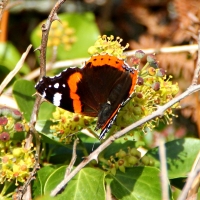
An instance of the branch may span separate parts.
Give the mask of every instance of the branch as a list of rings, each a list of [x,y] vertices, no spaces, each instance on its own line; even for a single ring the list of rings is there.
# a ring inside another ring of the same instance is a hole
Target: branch
[[[42,29],[42,33],[41,46],[37,49],[41,51],[40,56],[40,78],[46,75],[46,51],[48,39],[48,37],[51,25],[54,20],[58,20],[57,13],[58,10],[61,6],[66,0],[58,0],[57,2],[51,11],[46,22],[46,24],[43,24],[41,28]],[[37,153],[39,156],[39,146],[40,146],[39,142],[39,138],[37,132],[36,132],[34,127],[39,109],[40,104],[42,99],[40,95],[37,95],[32,113],[30,121],[30,133],[27,137],[27,144],[25,145],[30,145],[30,144],[32,141],[32,135],[35,134],[36,136],[37,141],[36,142]]]
[[[51,25],[54,20],[58,20],[57,13],[58,10],[61,6],[66,0],[58,0],[57,2],[51,11],[46,22],[46,24],[43,24],[41,30],[42,28],[42,33],[41,46],[37,49],[41,51],[40,56],[40,77],[44,76],[46,73],[46,51],[48,39],[48,37]],[[38,134],[36,130],[35,129],[35,125],[37,117],[39,110],[39,108],[41,101],[42,98],[38,95],[37,96],[34,105],[33,110],[31,115],[30,124],[29,122],[30,130],[28,134],[27,133],[25,148],[31,147],[30,146],[31,144],[33,139],[33,135],[35,135],[36,139],[36,156],[39,156],[40,150],[40,139]],[[30,185],[30,181],[32,180],[32,176],[30,175],[29,179],[27,181],[24,185],[24,189],[20,199],[23,198],[24,192],[28,191],[29,192],[31,191],[26,190],[27,186]],[[36,159],[36,165],[40,166],[39,165],[39,159]]]
[[[182,45],[184,46],[166,47],[158,49],[143,49],[143,50],[146,54],[157,53],[171,53],[190,52],[196,52],[198,49],[198,45]],[[80,65],[90,58],[78,58],[80,59],[76,59],[61,61],[59,61],[52,64],[53,63],[47,63],[46,67],[46,71],[48,71],[54,69],[64,68],[72,66]],[[27,75],[23,77],[23,79],[30,80],[32,80],[36,78],[41,74],[40,69],[41,68],[38,68],[31,72]],[[129,51],[123,52],[129,56],[129,57],[134,55],[135,54],[135,50],[133,51]],[[9,94],[12,92],[12,88],[10,87],[3,93],[5,94]]]
[[[178,196],[178,200],[183,200],[187,199],[187,194],[188,196],[189,191],[191,188],[193,182],[200,172],[200,151],[195,161],[196,165],[194,168],[195,169],[190,172],[185,185],[179,197]],[[198,183],[199,185],[199,182]]]
[[[54,192],[57,191],[57,188],[60,188],[61,185],[66,185],[75,175],[93,159],[97,161],[98,155],[113,142],[117,139],[125,134],[129,131],[134,129],[139,126],[140,126],[148,121],[149,121],[157,117],[159,117],[163,115],[166,110],[187,96],[188,96],[200,90],[200,85],[191,85],[185,92],[178,96],[173,99],[164,105],[163,106],[159,106],[158,109],[151,114],[132,124],[122,130],[111,136],[102,144],[94,151],[87,157],[70,173],[67,178],[60,183],[51,193],[51,196],[54,196],[58,193]]]
[[[166,155],[166,151],[164,143],[164,138],[161,136],[159,140],[159,156],[161,164],[160,167],[160,172],[161,170],[160,176],[161,180],[162,194],[162,199],[165,200],[169,200],[168,183],[167,168]]]
[[[156,53],[156,54],[161,53],[171,53],[190,52],[196,52],[198,49],[198,45],[196,44],[194,45],[187,45],[170,47],[166,47],[158,49],[142,49],[142,50],[145,54],[149,54]],[[47,71],[53,69],[64,68],[77,65],[80,65],[90,58],[78,58],[80,59],[76,59],[61,61],[55,62],[54,64],[50,63],[47,63],[46,69]],[[23,77],[25,78],[23,79],[32,80],[38,77],[40,73],[40,69],[38,68],[27,75]],[[131,51],[125,51],[124,54],[125,54],[129,57],[134,55],[135,54],[135,50]]]
[[[200,70],[200,30],[198,33],[198,46],[199,52],[198,50],[197,64],[194,74],[192,82],[193,85],[196,85],[198,81],[199,74]]]
[[[41,28],[42,30],[42,38],[41,45],[38,49],[41,51],[40,56],[40,78],[42,78],[46,73],[46,51],[48,39],[48,37],[51,25],[54,20],[59,20],[58,15],[57,17],[57,12],[61,6],[66,0],[58,0],[57,2],[51,11],[48,18],[45,25],[44,23]]]
[[[198,49],[198,45],[196,44],[192,45],[188,45],[176,46],[168,47],[164,47],[157,49],[147,49],[143,52],[146,54],[150,54],[155,53],[157,54],[162,53],[173,53],[188,52],[196,52]],[[131,50],[133,51],[127,51],[125,52],[128,57],[131,56],[133,56],[135,54],[135,50]]]
[[[66,170],[65,177],[66,178],[70,173],[76,160],[77,156],[76,151],[76,147],[78,143],[79,139],[77,138],[74,142],[72,156],[71,162],[70,163]]]
[[[73,150],[72,157],[71,161],[67,168],[65,173],[64,180],[65,180],[70,173],[73,167],[77,157],[76,151],[76,147],[78,143],[79,139],[77,138],[74,142],[73,146]],[[56,187],[56,191],[55,189],[54,192],[55,194],[59,193],[62,189],[63,187],[64,189],[65,185],[60,185],[62,184],[58,185],[61,187]]]

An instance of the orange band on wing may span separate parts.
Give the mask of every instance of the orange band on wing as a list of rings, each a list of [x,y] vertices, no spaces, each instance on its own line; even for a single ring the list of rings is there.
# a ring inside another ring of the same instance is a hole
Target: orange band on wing
[[[92,67],[98,67],[106,65],[110,65],[108,66],[113,67],[119,69],[120,71],[124,71],[123,67],[122,67],[124,63],[124,60],[121,60],[114,56],[111,56],[107,54],[103,55],[93,56],[86,62],[86,65],[90,63],[92,63]]]
[[[75,72],[75,73],[71,75],[67,81],[67,83],[71,91],[76,92],[77,90],[77,84],[82,78],[82,74],[79,72]]]
[[[80,98],[80,96],[76,93],[78,88],[77,85],[80,81],[82,78],[82,74],[79,72],[75,72],[77,73],[72,74],[67,81],[67,83],[70,89],[70,97],[73,101],[73,104],[74,112],[79,113],[81,112],[82,108]]]
[[[130,95],[134,92],[136,84],[137,84],[138,74],[138,70],[135,70],[134,73],[131,73],[132,83],[132,85],[130,89],[129,94]]]

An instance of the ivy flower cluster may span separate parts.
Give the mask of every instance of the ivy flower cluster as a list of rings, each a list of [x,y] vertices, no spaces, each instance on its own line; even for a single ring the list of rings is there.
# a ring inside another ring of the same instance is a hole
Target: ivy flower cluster
[[[108,134],[113,134],[118,131],[137,121],[142,118],[146,117],[156,110],[160,106],[164,105],[175,97],[179,90],[178,84],[171,82],[172,76],[167,76],[165,69],[160,68],[156,59],[155,55],[148,55],[146,56],[144,52],[138,49],[135,54],[130,60],[130,67],[134,67],[136,71],[139,70],[139,74],[137,83],[135,87],[135,91],[132,96],[130,100],[120,111],[115,122],[111,128]],[[59,122],[50,128],[63,140],[68,143],[72,140],[70,138],[66,139],[69,135],[71,135],[84,128],[90,127],[90,129],[94,127],[94,123],[96,122],[96,118],[87,117],[65,111],[57,108],[55,113],[53,115],[53,120]],[[114,36],[106,37],[108,36],[103,36],[98,38],[97,42],[91,47],[89,49],[90,54],[103,54],[107,53],[125,61],[125,56],[123,52],[128,46],[127,44],[125,47],[121,46],[122,39],[118,37],[114,41]],[[175,105],[168,109],[167,110],[162,118],[157,118],[148,122],[147,122],[140,127],[129,132],[129,135],[133,135],[137,131],[141,132],[146,132],[147,128],[152,129],[162,121],[166,122],[168,124],[172,123],[172,117],[176,115],[173,114],[173,108],[179,107],[179,104],[175,104]],[[143,67],[142,63],[144,63],[144,59],[146,59],[146,63]]]
[[[26,134],[29,129],[29,127],[23,119],[21,113],[17,110],[11,109],[3,106],[0,110],[0,159],[1,157],[0,164],[0,183],[2,184],[6,182],[6,181],[10,182],[14,180],[17,186],[19,181],[22,183],[26,181],[30,174],[30,169],[33,168],[35,161],[34,154],[35,150],[31,147],[27,149],[25,146],[25,141],[21,142],[24,138]]]
[[[48,47],[52,47],[62,45],[64,45],[65,50],[70,50],[73,44],[74,43],[78,40],[77,39],[75,35],[75,31],[74,28],[70,27],[67,21],[62,21],[62,23],[56,20],[52,23],[51,28],[49,34],[48,42],[47,45]],[[40,38],[41,36],[41,32],[39,29],[37,33]]]

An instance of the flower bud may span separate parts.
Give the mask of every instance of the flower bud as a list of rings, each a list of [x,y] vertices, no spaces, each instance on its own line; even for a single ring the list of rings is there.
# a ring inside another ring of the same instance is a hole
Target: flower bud
[[[137,50],[135,53],[135,57],[140,58],[138,59],[142,59],[145,55],[145,53],[141,50]]]
[[[150,161],[150,158],[148,156],[144,156],[141,158],[141,162],[145,165],[149,165]]]
[[[118,157],[121,158],[125,157],[127,154],[126,152],[121,149],[120,150],[118,153]]]
[[[164,69],[160,68],[160,70],[159,68],[156,74],[158,77],[164,77],[166,75],[166,71]]]
[[[134,156],[130,156],[127,161],[129,161],[127,162],[131,165],[136,165],[138,161],[138,159]]]
[[[10,138],[10,137],[9,133],[5,132],[4,132],[0,134],[0,141],[7,142]]]
[[[130,152],[132,156],[134,156],[138,158],[142,157],[141,156],[140,150],[139,152],[136,148],[132,148]]]
[[[23,117],[22,116],[21,112],[17,110],[13,110],[12,112],[12,116],[15,120],[19,120]]]
[[[152,89],[156,91],[158,91],[160,88],[160,83],[158,82],[156,82],[152,84]]]
[[[4,126],[8,123],[8,119],[5,117],[0,117],[0,125]]]
[[[144,81],[145,80],[141,77],[138,77],[137,85],[138,84],[139,85],[143,85]]]
[[[19,122],[18,122],[14,125],[14,129],[18,132],[19,132],[23,131],[24,127],[23,124],[22,124]]]

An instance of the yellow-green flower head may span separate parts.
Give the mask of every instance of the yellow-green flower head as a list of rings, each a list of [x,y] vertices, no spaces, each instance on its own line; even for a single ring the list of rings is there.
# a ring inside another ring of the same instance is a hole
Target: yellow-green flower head
[[[30,175],[30,169],[33,168],[35,162],[34,153],[35,150],[31,147],[28,149],[24,147],[25,142],[22,142],[22,146],[20,147],[16,147],[11,145],[4,150],[2,148],[0,156],[1,159],[0,164],[0,183],[2,184],[6,181],[14,181],[15,179],[15,184],[18,185],[18,182],[22,182],[21,183],[25,182]]]
[[[165,70],[161,68],[158,68],[158,64],[155,59],[155,55],[149,56],[148,57],[146,65],[142,68],[139,74],[138,81],[132,98],[121,110],[118,115],[115,125],[115,129],[111,129],[111,132],[114,132],[123,128],[150,114],[156,110],[158,106],[162,106],[171,100],[179,92],[179,88],[177,83],[173,84],[170,80],[172,78],[171,76],[167,79]],[[168,109],[165,113],[163,118],[157,118],[146,123],[137,129],[145,131],[146,127],[153,129],[161,120],[165,120],[168,124],[172,122],[172,116],[174,116],[172,109]],[[172,107],[176,109],[179,105],[177,104]],[[135,130],[129,132],[135,132]]]
[[[48,42],[47,45],[48,47],[52,47],[62,45],[64,45],[65,50],[70,50],[72,45],[77,41],[77,39],[75,35],[75,29],[69,26],[68,22],[67,21],[63,21],[61,22],[57,20],[56,20],[52,23],[51,28],[49,34]],[[41,33],[42,34],[40,30],[38,30],[37,35],[41,37]]]
[[[78,114],[69,112],[57,107],[55,112],[53,113],[53,117],[52,121],[56,123],[50,127],[51,130],[55,136],[59,137],[61,142],[65,143],[69,143],[72,141],[73,135],[84,128],[88,127],[94,120],[94,118],[85,116]]]
[[[107,53],[118,58],[125,59],[126,57],[127,56],[123,55],[123,51],[127,48],[128,48],[129,44],[127,44],[124,48],[121,44],[122,40],[120,37],[116,37],[116,40],[114,40],[114,36],[112,34],[110,37],[105,35],[101,36],[99,36],[97,40],[94,45],[95,46],[91,46],[88,50],[88,53],[92,55],[99,54],[105,54]]]
[[[30,173],[30,168],[32,168],[35,162],[34,155],[32,147],[28,149],[25,148],[25,142],[20,142],[26,133],[29,129],[27,123],[23,120],[22,115],[19,111],[6,107],[2,107],[0,110],[0,183],[4,183],[6,181],[16,181],[16,185],[18,185],[18,182],[25,182],[28,177],[29,177]]]
[[[141,155],[141,154],[136,148],[132,148],[128,147],[127,151],[120,149],[115,155],[111,155],[109,160],[107,160],[102,156],[101,155],[99,159],[103,166],[103,169],[107,170],[109,172],[114,175],[115,175],[117,170],[121,170],[120,171],[125,173],[126,168],[129,168],[138,165],[140,161]]]
[[[1,107],[0,110],[0,145],[3,146],[9,146],[9,145],[12,141],[13,138],[18,139],[18,138],[23,139],[25,138],[25,134],[29,129],[28,125],[22,117],[22,114],[17,110],[6,107]]]

